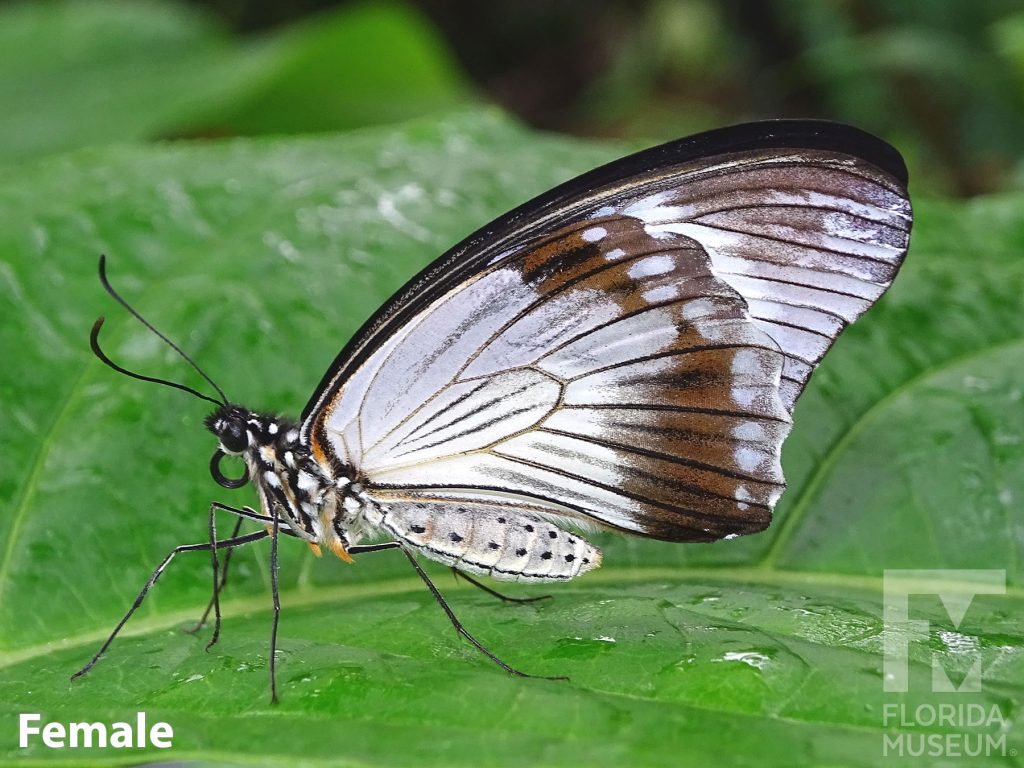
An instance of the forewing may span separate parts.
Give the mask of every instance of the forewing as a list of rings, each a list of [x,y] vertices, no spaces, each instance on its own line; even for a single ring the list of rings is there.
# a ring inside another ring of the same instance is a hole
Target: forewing
[[[820,121],[795,120],[754,123],[706,132],[637,153],[581,175],[524,204],[473,233],[414,277],[375,313],[340,351],[302,412],[304,434],[308,439],[312,423],[356,371],[447,293],[569,223],[597,215],[609,215],[626,211],[650,219],[651,228],[693,225],[697,239],[711,253],[718,271],[752,301],[779,300],[780,308],[760,307],[765,325],[776,311],[775,333],[781,337],[783,324],[799,315],[795,329],[817,331],[831,339],[881,294],[892,280],[906,250],[911,220],[906,168],[897,150],[877,138],[850,126]],[[783,346],[792,347],[787,400],[794,401],[807,372],[797,371],[798,343],[790,339]],[[883,247],[883,263],[874,268],[870,252],[876,244]],[[798,245],[795,230],[800,231],[810,245]],[[806,307],[817,313],[813,316],[795,310]]]

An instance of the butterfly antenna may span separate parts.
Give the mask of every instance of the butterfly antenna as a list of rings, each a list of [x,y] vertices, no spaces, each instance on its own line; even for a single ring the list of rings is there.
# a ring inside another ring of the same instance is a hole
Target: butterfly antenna
[[[100,280],[106,291],[132,315],[141,323],[169,346],[180,356],[205,380],[214,388],[220,397],[220,401],[210,397],[188,386],[174,382],[144,375],[130,371],[113,362],[99,346],[98,336],[105,319],[101,315],[93,325],[90,335],[90,346],[96,357],[109,367],[123,374],[136,379],[160,384],[188,392],[204,400],[218,405],[227,404],[228,400],[222,389],[176,344],[158,330],[127,302],[112,286],[107,278],[105,266],[105,255],[101,255],[99,262],[99,274]]]

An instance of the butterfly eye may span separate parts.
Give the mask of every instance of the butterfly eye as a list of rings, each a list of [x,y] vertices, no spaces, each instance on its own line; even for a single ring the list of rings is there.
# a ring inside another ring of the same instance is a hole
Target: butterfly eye
[[[244,470],[242,476],[236,479],[230,478],[226,476],[221,472],[220,465],[221,460],[226,455],[222,450],[217,449],[211,458],[210,469],[213,478],[220,486],[230,489],[237,489],[242,487],[249,481],[249,475],[248,466]]]
[[[231,421],[226,423],[225,428],[217,435],[224,450],[229,453],[240,453],[244,451],[248,445],[248,436],[242,424],[235,421]]]

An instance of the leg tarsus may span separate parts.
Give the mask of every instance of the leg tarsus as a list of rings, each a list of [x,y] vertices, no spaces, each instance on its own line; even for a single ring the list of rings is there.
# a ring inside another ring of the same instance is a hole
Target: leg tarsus
[[[222,619],[219,600],[220,592],[219,587],[220,565],[218,560],[216,542],[216,508],[212,503],[209,512],[209,528],[212,574],[213,591],[212,600],[214,608],[215,619],[213,632],[205,647],[206,653],[218,641],[220,632]]]
[[[411,552],[404,547],[398,546],[427,587],[438,604],[446,614],[456,631],[479,651],[508,673],[517,677],[554,680],[568,680],[567,676],[542,676],[525,673],[509,665],[484,646],[463,626],[436,587],[421,567]]]
[[[505,602],[520,604],[527,604],[549,599],[552,599],[552,595],[545,595],[523,598],[509,596],[499,592],[453,566],[451,569],[456,579],[461,578],[488,594]]]

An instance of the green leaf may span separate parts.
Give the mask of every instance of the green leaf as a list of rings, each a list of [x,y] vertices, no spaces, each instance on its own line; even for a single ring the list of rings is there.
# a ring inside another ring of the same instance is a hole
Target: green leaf
[[[287,133],[346,129],[400,120],[466,103],[470,97],[470,86],[457,72],[457,65],[440,38],[420,14],[404,4],[390,2],[356,5],[331,14],[316,17],[269,40],[265,55],[275,61],[274,73],[233,111],[226,110],[215,128],[242,134]]]
[[[344,341],[387,295],[447,246],[516,203],[623,151],[524,131],[493,112],[480,111],[343,136],[98,149],[28,163],[0,175],[0,282],[10,308],[0,329],[0,422],[5,426],[0,478],[0,719],[5,728],[0,756],[38,762],[188,760],[219,764],[460,765],[882,765],[886,737],[953,739],[990,737],[1003,747],[979,764],[1012,764],[1024,741],[1018,722],[1024,691],[1024,583],[1020,499],[1024,497],[1024,312],[1024,214],[1020,197],[961,203],[920,201],[908,264],[888,297],[838,341],[801,401],[783,460],[791,485],[768,532],[734,541],[688,546],[603,535],[605,566],[577,583],[550,587],[555,599],[526,606],[504,605],[432,568],[440,587],[470,630],[508,662],[537,675],[570,675],[571,682],[511,679],[457,637],[433,601],[395,552],[363,557],[353,567],[282,542],[281,704],[269,706],[266,663],[270,613],[266,541],[237,553],[220,644],[204,654],[206,637],[181,634],[209,598],[209,559],[182,554],[96,668],[71,686],[66,678],[90,657],[171,546],[204,540],[209,501],[251,502],[250,493],[221,490],[208,476],[213,440],[200,426],[207,406],[176,391],[119,377],[90,356],[86,335],[96,315],[108,315],[102,338],[109,355],[131,369],[205,388],[193,371],[102,293],[95,275],[98,254],[107,253],[110,278],[149,319],[183,345],[235,400],[295,415]],[[1008,594],[976,596],[958,626],[935,594],[971,590],[970,573],[952,570],[935,580],[903,574],[913,618],[930,622],[924,634],[908,632],[910,692],[883,691],[883,570],[904,569],[1005,569]],[[136,710],[175,727],[170,751],[17,749],[18,712],[66,722],[134,720]],[[916,718],[941,704],[973,704],[987,713],[985,723],[965,726]],[[958,682],[981,656],[980,692],[932,693],[932,660]]]
[[[408,118],[468,101],[470,92],[438,36],[420,15],[401,3],[356,4],[275,34],[244,41],[232,38],[210,18],[180,3],[130,0],[57,1],[44,3],[21,2],[0,9],[0,102],[6,110],[0,124],[0,160],[16,160],[72,148],[173,135],[285,133],[338,130]]]

